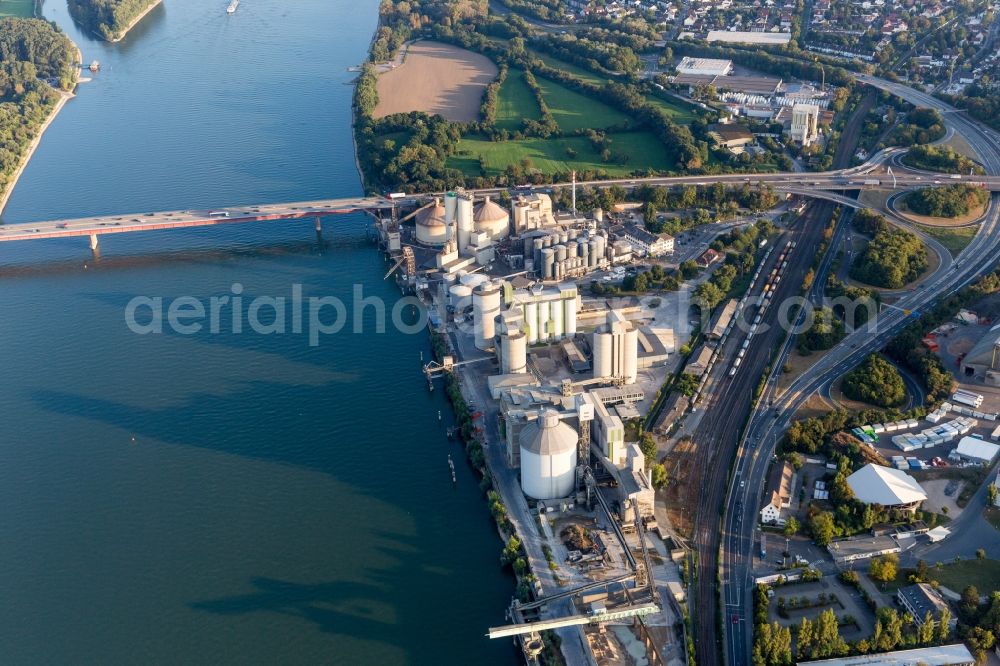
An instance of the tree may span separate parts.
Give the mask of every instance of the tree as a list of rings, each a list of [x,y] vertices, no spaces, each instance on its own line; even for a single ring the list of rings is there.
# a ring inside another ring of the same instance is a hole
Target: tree
[[[696,303],[703,308],[710,310],[714,308],[723,299],[725,294],[711,281],[703,283],[696,288],[694,292],[694,298]]]
[[[647,467],[652,467],[656,461],[657,451],[657,444],[651,433],[646,432],[641,435],[640,439],[639,446],[644,456]]]
[[[988,493],[988,502],[991,506],[996,504],[996,502],[998,495],[998,490],[997,486],[991,483],[988,487],[987,491]]]
[[[830,543],[836,532],[836,529],[832,513],[822,511],[813,515],[809,520],[809,526],[815,542],[819,547],[824,547]]]
[[[921,623],[917,626],[916,635],[917,642],[922,645],[928,645],[934,642],[935,628],[935,620],[932,612],[928,609]]]
[[[971,624],[978,613],[980,599],[978,591],[975,586],[969,585],[962,591],[960,599],[959,609],[963,617]]]
[[[791,536],[795,534],[799,531],[800,527],[798,520],[794,517],[790,517],[786,522],[785,526],[783,531],[786,536]]]
[[[937,640],[942,643],[946,642],[948,640],[950,633],[951,613],[949,609],[946,607],[942,609],[938,619],[937,636]]]
[[[882,606],[877,612],[875,630],[873,634],[874,649],[881,652],[887,652],[896,648],[902,640],[903,620],[895,609]]]
[[[812,658],[820,658],[845,655],[848,651],[848,646],[839,633],[839,624],[833,609],[828,609],[819,615],[815,622],[815,643]]]
[[[889,553],[873,560],[870,565],[869,576],[874,582],[888,583],[896,579],[899,559],[895,553]]]
[[[864,402],[882,407],[894,407],[903,404],[906,398],[906,390],[904,381],[896,367],[877,354],[871,354],[858,366],[845,375],[842,385],[842,389],[847,397]]]
[[[652,485],[657,489],[662,489],[666,487],[668,483],[668,477],[666,469],[662,463],[658,463],[652,467],[651,475],[652,477]]]
[[[976,555],[977,559],[981,562],[985,560],[986,558],[986,551],[982,548],[980,548],[976,550]]]

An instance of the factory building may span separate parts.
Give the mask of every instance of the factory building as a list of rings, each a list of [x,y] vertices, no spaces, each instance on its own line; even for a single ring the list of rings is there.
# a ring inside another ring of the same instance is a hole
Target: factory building
[[[575,284],[566,283],[551,287],[535,284],[529,289],[510,290],[508,300],[510,307],[519,307],[523,313],[523,328],[529,344],[557,341],[567,337],[571,338],[577,334],[577,314],[580,299]]]
[[[559,413],[553,410],[546,410],[522,430],[519,437],[521,482],[523,492],[529,497],[541,500],[562,498],[571,495],[575,487],[578,435],[574,428],[561,421]]]
[[[733,65],[732,60],[688,57],[684,56],[676,67],[679,74],[684,74],[714,76],[726,76],[733,72]]]
[[[638,368],[638,331],[625,317],[620,311],[613,310],[608,313],[607,323],[596,330],[592,336],[594,378],[619,378],[628,384],[636,383]]]
[[[804,146],[808,146],[815,142],[818,137],[819,106],[815,104],[805,104],[797,103],[792,106],[792,118],[789,133],[791,140],[798,142]]]
[[[553,211],[551,198],[547,194],[533,193],[528,195],[519,195],[512,203],[514,233],[519,235],[525,231],[554,226],[556,222]]]
[[[992,386],[1000,386],[1000,324],[990,329],[963,358],[961,362],[962,375],[966,377],[982,377],[986,384]]]

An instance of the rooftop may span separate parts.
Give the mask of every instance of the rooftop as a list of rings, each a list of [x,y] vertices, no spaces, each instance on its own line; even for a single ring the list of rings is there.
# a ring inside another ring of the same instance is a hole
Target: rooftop
[[[857,499],[863,503],[887,506],[894,506],[908,504],[925,500],[927,496],[923,489],[914,479],[904,472],[896,469],[873,464],[868,464],[848,477],[847,482]]]
[[[976,662],[964,644],[958,643],[948,645],[857,656],[803,662],[799,662],[800,666],[810,665],[835,666],[914,666],[918,664],[929,666],[951,666],[970,665]]]

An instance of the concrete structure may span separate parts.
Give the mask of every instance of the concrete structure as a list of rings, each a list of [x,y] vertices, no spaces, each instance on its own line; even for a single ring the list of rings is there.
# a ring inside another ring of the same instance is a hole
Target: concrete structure
[[[738,303],[736,299],[729,299],[717,316],[715,321],[708,335],[709,338],[716,340],[720,339],[732,322],[735,314]]]
[[[591,440],[601,452],[613,465],[620,466],[624,464],[627,453],[624,440],[624,423],[618,415],[609,410],[607,406],[595,393],[591,392],[579,396],[580,403],[589,405],[593,412],[593,419],[591,423]]]
[[[923,489],[912,477],[900,470],[873,464],[868,464],[848,477],[847,482],[857,500],[867,504],[876,504],[889,507],[896,507],[914,510],[927,496]]]
[[[474,230],[473,211],[473,199],[471,195],[464,193],[460,193],[457,198],[456,205],[456,213],[455,218],[456,224],[457,244],[459,253],[466,253],[469,247],[471,236]]]
[[[508,290],[507,301],[511,307],[520,306],[524,314],[524,329],[529,344],[554,341],[575,336],[577,331],[577,314],[579,307],[579,297],[575,283],[565,283],[554,287],[537,284],[528,289]]]
[[[487,281],[475,287],[472,294],[474,331],[476,347],[485,351],[493,347],[496,334],[495,319],[500,314],[501,300],[501,287],[497,284]]]
[[[505,375],[527,373],[527,336],[520,330],[502,332],[499,336],[496,343],[501,373]]]
[[[760,510],[760,519],[763,524],[780,524],[784,522],[781,517],[782,510],[790,506],[791,497],[794,474],[794,469],[788,462],[773,465],[765,494],[766,502]]]
[[[439,198],[435,198],[434,202],[418,212],[415,217],[416,229],[416,240],[420,243],[431,246],[443,246],[450,238],[449,228],[446,220],[447,212],[445,207]]]
[[[990,329],[963,358],[961,364],[962,375],[968,377],[978,376],[983,377],[986,384],[993,386],[1000,386],[1000,324]]]
[[[962,438],[957,446],[948,457],[954,457],[960,460],[981,464],[989,465],[996,457],[998,452],[1000,452],[1000,446],[985,441],[976,437],[971,437],[967,436]]]
[[[624,314],[616,310],[608,312],[607,324],[597,329],[593,334],[594,378],[620,378],[626,383],[631,384],[636,382],[638,367],[638,332],[634,325],[625,318]]]
[[[551,198],[546,194],[533,193],[529,195],[519,195],[512,203],[514,233],[519,234],[528,230],[554,226],[556,222],[553,214]]]
[[[976,663],[973,656],[965,645],[960,643],[950,645],[904,650],[878,654],[871,654],[848,657],[799,662],[800,666],[812,665],[821,666],[972,666]]]
[[[638,249],[642,254],[652,257],[656,257],[668,254],[674,251],[675,243],[674,238],[666,234],[654,234],[646,230],[633,225],[627,225],[622,232],[626,240],[630,242],[634,249]]]
[[[475,231],[487,234],[490,240],[497,241],[506,238],[510,232],[510,215],[505,209],[494,202],[487,196],[482,203],[476,206],[473,218]]]
[[[527,496],[541,500],[562,498],[571,494],[574,488],[576,471],[578,434],[574,429],[561,421],[558,412],[546,409],[536,420],[525,427],[520,434],[520,460],[522,489]]]
[[[805,146],[811,145],[818,137],[819,106],[812,104],[806,104],[798,103],[793,105],[792,110],[791,126],[789,132],[791,140],[795,141]]]
[[[902,607],[919,623],[924,621],[926,614],[930,612],[936,625],[940,622],[942,611],[949,609],[943,598],[928,583],[918,583],[913,585],[902,587],[897,591],[897,599]],[[949,621],[949,627],[954,628],[956,621],[956,617],[951,617]]]
[[[679,74],[701,75],[712,76],[723,76],[731,74],[733,70],[733,64],[731,60],[703,58],[689,57],[686,56],[681,59],[676,68]]]

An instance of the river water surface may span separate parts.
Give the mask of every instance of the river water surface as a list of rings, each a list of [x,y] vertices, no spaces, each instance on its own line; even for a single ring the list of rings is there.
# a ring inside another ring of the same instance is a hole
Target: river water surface
[[[307,221],[101,237],[101,259],[92,259],[84,238],[0,245],[0,287],[3,295],[0,466],[0,659],[4,664],[319,664],[489,664],[515,661],[510,642],[485,639],[486,627],[501,623],[513,584],[497,565],[500,546],[476,481],[458,446],[444,437],[450,416],[441,390],[429,395],[418,369],[427,336],[375,331],[375,310],[367,309],[362,334],[343,332],[310,347],[305,334],[259,335],[223,326],[219,333],[136,335],[125,326],[125,305],[136,295],[208,299],[242,286],[244,296],[288,296],[298,283],[306,296],[338,295],[350,306],[354,284],[392,304],[400,292],[382,278],[387,264],[365,240],[366,218],[329,218],[321,243]],[[362,60],[376,23],[377,0],[246,0],[227,18],[224,0],[166,0],[119,44],[105,44],[81,33],[68,16],[64,0],[45,0],[45,10],[101,68],[54,121],[3,214],[6,223],[96,214],[359,195],[351,143],[349,67]],[[451,485],[447,454],[459,461],[457,485]]]

